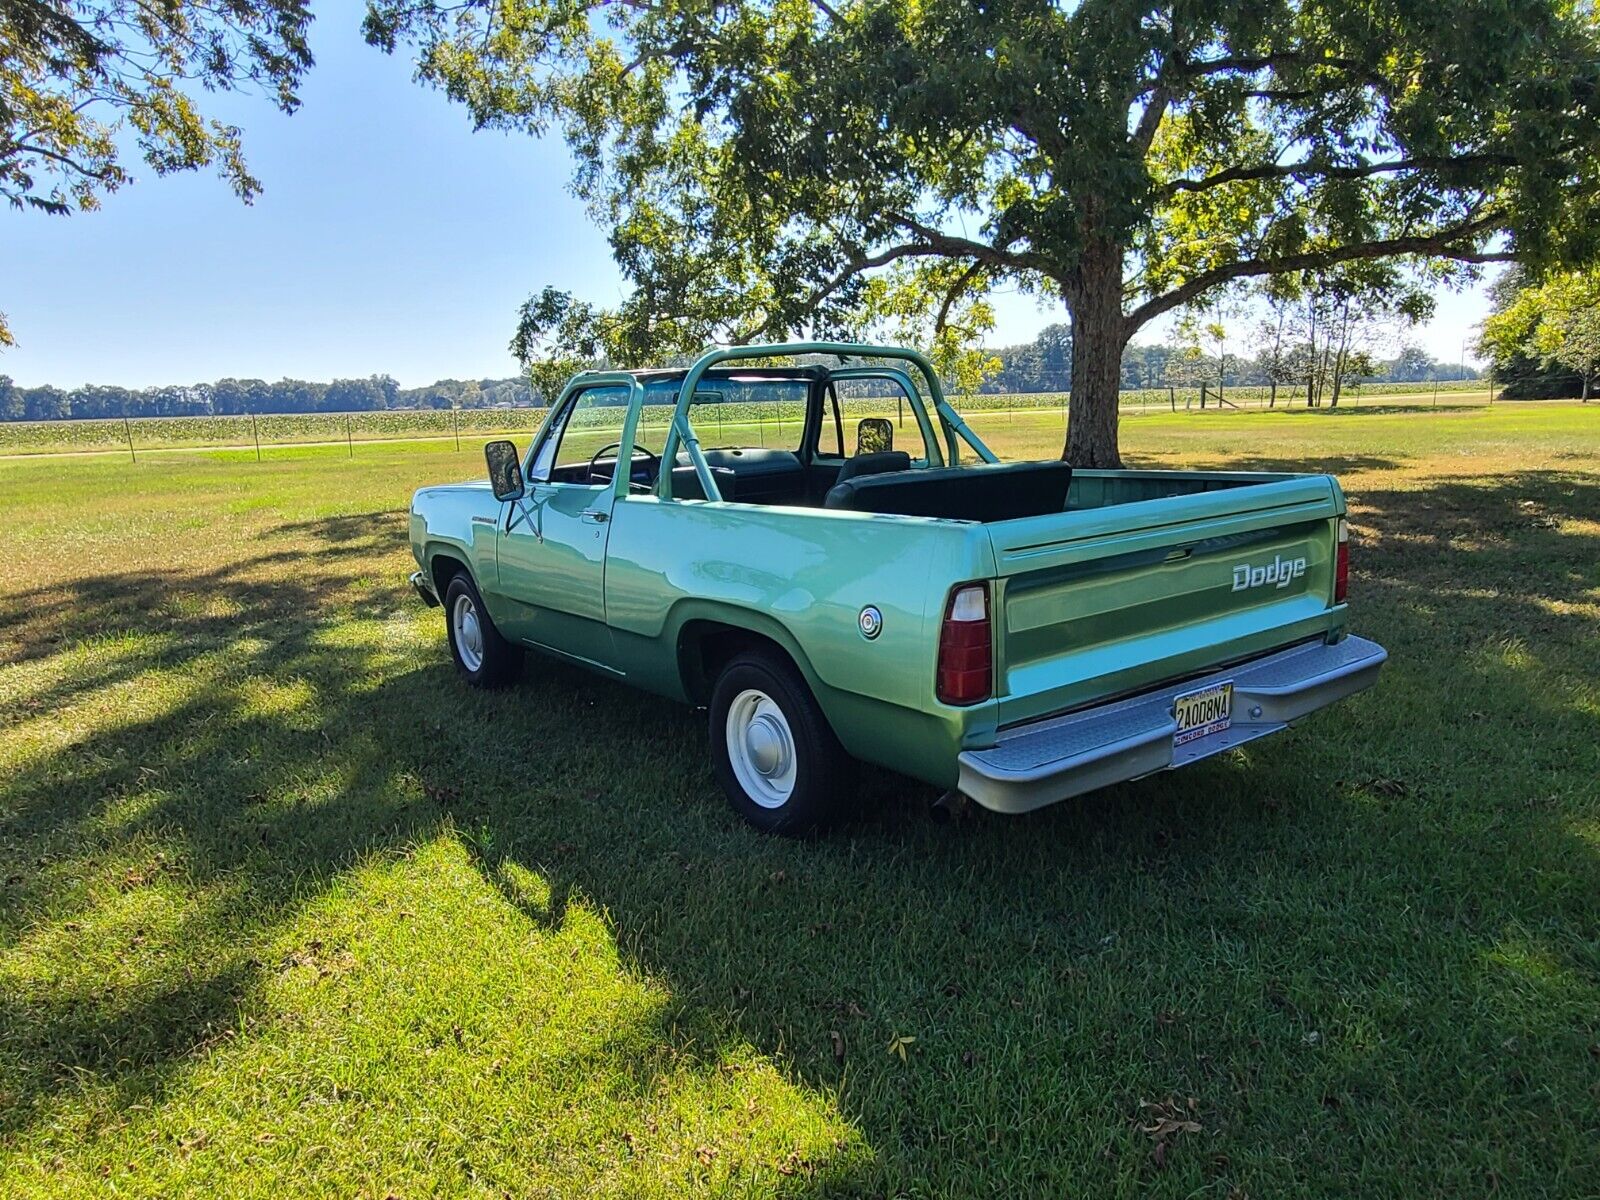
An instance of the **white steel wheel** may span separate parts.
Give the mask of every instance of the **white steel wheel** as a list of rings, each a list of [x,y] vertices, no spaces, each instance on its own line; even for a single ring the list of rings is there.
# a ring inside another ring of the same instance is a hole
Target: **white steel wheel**
[[[492,689],[513,683],[519,672],[522,656],[520,648],[507,642],[496,628],[470,576],[464,570],[453,575],[444,591],[443,608],[448,639],[459,673],[471,686]]]
[[[784,712],[768,693],[748,687],[735,696],[727,711],[725,734],[729,763],[740,785],[753,802],[764,809],[777,809],[787,803],[794,793],[797,771],[797,755],[794,736]]]
[[[463,592],[455,597],[451,610],[451,618],[455,649],[463,666],[468,672],[475,673],[481,669],[484,657],[484,641],[482,625],[476,605],[472,596]]]

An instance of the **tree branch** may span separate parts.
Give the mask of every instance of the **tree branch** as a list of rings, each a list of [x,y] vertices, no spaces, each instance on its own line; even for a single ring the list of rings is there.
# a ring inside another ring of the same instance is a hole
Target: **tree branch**
[[[856,275],[908,257],[941,257],[943,252],[926,243],[908,243],[888,248],[875,254],[853,253],[843,268],[817,286],[800,304],[797,312],[808,317],[831,295]],[[745,344],[761,334],[769,332],[776,316],[769,314],[738,337],[730,339],[734,344]]]
[[[1176,75],[1181,78],[1197,78],[1226,73],[1255,74],[1265,70],[1283,67],[1316,68],[1321,67],[1351,72],[1375,86],[1391,88],[1392,82],[1372,69],[1368,64],[1352,59],[1326,56],[1320,53],[1303,51],[1281,51],[1257,56],[1228,55],[1213,59],[1192,60],[1182,65]]]
[[[31,143],[17,143],[13,152],[8,152],[9,157],[19,158],[25,155],[37,155],[56,162],[87,178],[104,181],[117,177],[120,173],[113,163],[98,169],[94,169],[68,156]]]
[[[1158,84],[1153,91],[1131,138],[1132,145],[1142,155],[1148,153],[1156,133],[1172,98],[1172,91],[1166,84]]]
[[[1046,270],[1045,265],[1039,256],[1030,252],[1016,252],[1000,246],[943,232],[907,214],[896,212],[885,213],[890,220],[914,233],[936,253],[951,257],[969,257],[985,265],[1027,270]]]
[[[960,295],[984,269],[984,264],[974,262],[955,282],[947,292],[939,308],[934,325],[935,334],[942,333],[945,328],[949,312]]]
[[[1193,300],[1211,288],[1233,280],[1329,267],[1351,262],[1408,254],[1424,254],[1468,263],[1515,262],[1517,255],[1509,251],[1482,251],[1460,243],[1482,235],[1501,223],[1502,214],[1492,213],[1431,234],[1398,237],[1273,258],[1245,259],[1206,271],[1183,284],[1140,305],[1123,318],[1129,336],[1156,317]]]
[[[1230,183],[1292,177],[1302,175],[1344,180],[1368,178],[1377,175],[1413,170],[1434,170],[1458,167],[1497,166],[1511,167],[1519,164],[1515,156],[1503,153],[1481,153],[1453,156],[1422,156],[1358,165],[1320,164],[1313,160],[1300,160],[1292,163],[1262,164],[1246,167],[1231,167],[1200,179],[1174,179],[1156,192],[1159,197],[1168,198],[1182,192],[1198,193]]]

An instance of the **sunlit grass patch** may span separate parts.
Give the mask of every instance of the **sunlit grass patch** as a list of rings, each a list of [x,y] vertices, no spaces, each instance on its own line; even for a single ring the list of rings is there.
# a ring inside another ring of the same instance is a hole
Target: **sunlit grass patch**
[[[203,1048],[166,1084],[163,1104],[119,1117],[88,1159],[47,1139],[24,1166],[39,1185],[115,1186],[125,1194],[158,1195],[216,1186],[235,1196],[340,1191],[376,1186],[397,1194],[510,1189],[515,1194],[671,1195],[710,1184],[774,1185],[864,1149],[826,1097],[794,1084],[748,1044],[700,1040],[676,1023],[669,991],[621,964],[606,925],[582,900],[569,897],[559,914],[528,912],[482,876],[447,832],[407,854],[367,862],[310,905],[266,946],[260,981],[223,1037]]]

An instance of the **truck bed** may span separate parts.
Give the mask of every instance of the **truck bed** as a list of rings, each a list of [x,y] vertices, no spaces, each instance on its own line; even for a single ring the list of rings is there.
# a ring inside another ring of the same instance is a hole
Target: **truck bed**
[[[1065,462],[983,463],[950,468],[918,469],[855,477],[828,490],[824,506],[831,509],[993,523],[1068,511],[1079,511],[1246,487],[1296,478],[1289,475],[1238,473],[1074,470]]]

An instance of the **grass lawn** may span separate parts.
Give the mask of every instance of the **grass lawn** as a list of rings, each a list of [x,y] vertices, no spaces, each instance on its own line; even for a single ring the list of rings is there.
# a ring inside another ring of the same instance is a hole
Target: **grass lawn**
[[[0,1179],[4,1195],[673,1196],[685,1193],[950,1196],[1600,1196],[1600,405],[1500,405],[1492,409],[1123,416],[1132,464],[1335,469],[1353,504],[1355,629],[1388,645],[1392,660],[1377,690],[1241,752],[1027,816],[933,826],[922,786],[870,773],[860,819],[826,840],[803,844],[760,838],[727,811],[707,767],[702,716],[541,660],[510,693],[471,694],[448,665],[440,617],[410,597],[403,509],[415,485],[482,472],[475,446],[395,445],[286,451],[0,462],[0,504],[11,566],[0,586]],[[995,414],[972,422],[1008,456],[1055,452],[1060,417]]]

